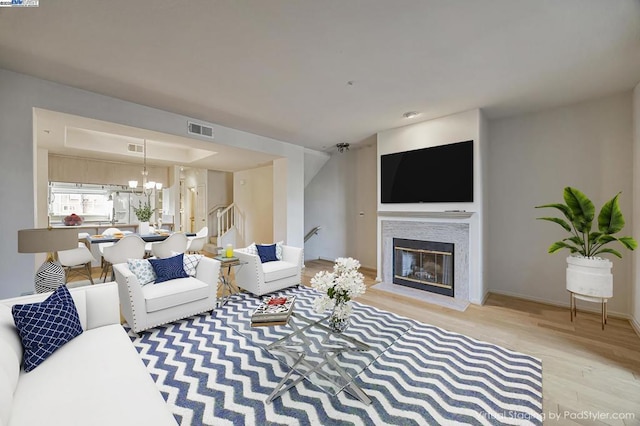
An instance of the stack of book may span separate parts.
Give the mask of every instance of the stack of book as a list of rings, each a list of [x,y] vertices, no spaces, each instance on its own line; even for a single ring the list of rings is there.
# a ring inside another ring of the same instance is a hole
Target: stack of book
[[[283,297],[273,297],[265,298],[260,305],[254,312],[251,317],[251,326],[263,326],[286,325],[292,312],[295,299],[295,296]]]
[[[213,258],[223,263],[231,263],[238,262],[239,259],[236,257],[217,256],[216,256]]]

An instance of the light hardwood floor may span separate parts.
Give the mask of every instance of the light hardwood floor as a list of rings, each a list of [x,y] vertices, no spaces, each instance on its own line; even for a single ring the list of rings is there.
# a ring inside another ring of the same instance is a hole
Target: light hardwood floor
[[[581,424],[640,425],[640,339],[627,320],[609,318],[605,331],[601,330],[599,314],[578,312],[577,321],[571,322],[568,309],[491,293],[483,306],[470,305],[464,312],[460,312],[413,299],[370,288],[375,282],[374,271],[362,270],[369,290],[356,301],[494,344],[540,358],[543,366],[543,411],[547,418],[544,424],[570,425]],[[331,270],[333,263],[325,261],[305,261],[302,283],[309,285],[311,277],[321,270]],[[624,420],[612,418],[619,413],[629,413],[636,417]],[[597,421],[589,420],[588,415],[601,415]]]

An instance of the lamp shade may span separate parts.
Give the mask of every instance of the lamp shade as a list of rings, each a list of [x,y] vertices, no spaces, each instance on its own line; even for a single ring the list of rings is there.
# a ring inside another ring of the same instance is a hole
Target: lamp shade
[[[39,228],[35,229],[26,229],[18,231],[18,253],[37,253],[52,252],[71,249],[78,247],[78,233],[77,229],[52,228]]]

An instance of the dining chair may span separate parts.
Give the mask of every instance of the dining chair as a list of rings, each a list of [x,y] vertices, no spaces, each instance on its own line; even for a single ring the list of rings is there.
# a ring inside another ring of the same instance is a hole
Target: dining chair
[[[76,271],[81,274],[85,272],[91,284],[94,284],[92,277],[91,264],[95,259],[86,245],[82,243],[78,243],[78,247],[73,249],[58,251],[57,253],[60,264],[64,267],[66,275],[66,280],[67,282],[72,271]]]
[[[188,243],[186,251],[189,252],[198,252],[202,250],[207,241],[208,233],[208,228],[209,227],[205,226],[199,230],[195,235],[196,236],[187,237]]]
[[[104,271],[105,263],[104,258],[104,254],[103,252],[106,247],[112,246],[116,243],[112,242],[107,242],[103,243],[100,243],[98,247],[99,252],[100,250],[101,258],[101,267]],[[111,237],[118,233],[122,233],[121,232],[119,228],[112,227],[105,229],[102,233],[102,235],[105,236]]]
[[[102,235],[107,236],[111,236],[118,233],[122,233],[120,230],[120,229],[113,227],[105,229],[102,233]]]
[[[100,277],[104,276],[103,282],[105,282],[110,268],[112,272],[112,280],[114,280],[113,269],[113,264],[126,263],[128,259],[143,259],[145,256],[145,241],[137,235],[127,235],[113,245],[105,247],[103,251],[104,263]]]
[[[154,243],[152,246],[152,254],[158,258],[165,258],[172,257],[176,253],[183,253],[186,251],[188,242],[186,235],[182,233],[174,233],[165,240],[161,242]]]
[[[186,250],[186,252],[191,253],[197,253],[204,249],[204,245],[206,244],[206,236],[201,236],[203,237],[188,237],[188,242]]]

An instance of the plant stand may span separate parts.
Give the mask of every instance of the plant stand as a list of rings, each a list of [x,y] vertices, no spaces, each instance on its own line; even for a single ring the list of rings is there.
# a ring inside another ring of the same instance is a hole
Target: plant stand
[[[582,295],[574,293],[570,291],[570,314],[572,323],[577,314],[576,303],[575,301],[576,299],[588,301],[590,302],[601,303],[601,318],[602,330],[604,330],[604,327],[607,322],[607,304],[608,298],[604,298],[592,297]]]
[[[597,303],[601,303],[601,313],[602,331],[607,321],[607,300],[613,296],[613,279],[611,271],[612,263],[610,260],[597,258],[590,258],[567,256],[566,287],[570,294],[570,314],[572,323],[577,313],[576,304],[576,299]]]

